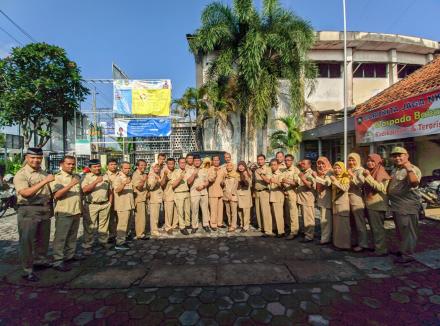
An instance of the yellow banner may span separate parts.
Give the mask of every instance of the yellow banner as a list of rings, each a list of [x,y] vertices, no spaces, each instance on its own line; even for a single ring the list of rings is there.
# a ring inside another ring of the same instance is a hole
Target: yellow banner
[[[154,89],[136,88],[132,88],[132,114],[146,115],[161,116],[170,116],[171,94],[171,89]]]

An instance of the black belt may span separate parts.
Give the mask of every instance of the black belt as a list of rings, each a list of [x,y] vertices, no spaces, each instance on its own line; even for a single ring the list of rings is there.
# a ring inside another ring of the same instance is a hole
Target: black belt
[[[105,201],[101,202],[87,202],[87,204],[93,204],[100,205],[105,204],[110,202],[108,201]]]
[[[256,192],[269,191],[269,189],[263,189],[261,190],[256,190]]]
[[[32,207],[36,206],[41,207],[49,207],[52,205],[48,204],[19,204],[18,207]]]

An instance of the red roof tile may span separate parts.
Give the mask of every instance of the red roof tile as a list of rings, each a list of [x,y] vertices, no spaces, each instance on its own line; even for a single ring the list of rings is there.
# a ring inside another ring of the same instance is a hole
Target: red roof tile
[[[417,70],[403,79],[394,84],[361,104],[357,105],[355,109],[354,115],[358,115],[372,110],[377,109],[394,102],[426,93],[440,88],[440,55],[432,61]]]

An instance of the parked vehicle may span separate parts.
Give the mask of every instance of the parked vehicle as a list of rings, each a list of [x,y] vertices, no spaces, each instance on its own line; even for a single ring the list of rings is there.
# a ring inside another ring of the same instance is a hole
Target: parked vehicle
[[[440,207],[440,180],[436,180],[428,183],[418,188],[420,197],[421,197],[422,205],[426,206],[427,208],[430,207]]]
[[[10,173],[3,178],[3,181],[0,187],[0,219],[4,215],[9,208],[15,208],[17,201],[16,193],[15,188],[13,184],[13,177]]]

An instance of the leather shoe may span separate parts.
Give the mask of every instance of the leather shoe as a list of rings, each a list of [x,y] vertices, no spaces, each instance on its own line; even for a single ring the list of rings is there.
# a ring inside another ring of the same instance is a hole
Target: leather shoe
[[[191,230],[191,234],[195,234],[196,233],[198,229],[196,228],[194,228]]]
[[[53,268],[54,269],[60,272],[67,272],[71,270],[72,269],[64,264],[60,264],[58,265],[54,265]]]
[[[46,263],[36,263],[33,265],[34,269],[39,270],[48,269],[46,268],[51,268],[52,266],[52,264],[48,262],[44,262]]]
[[[303,238],[303,239],[299,241],[302,243],[306,243],[313,242],[313,239]]]
[[[188,230],[186,229],[180,229],[180,232],[184,235],[189,235]]]
[[[38,282],[39,280],[38,276],[32,272],[31,273],[23,275],[22,276],[23,279],[30,282]]]
[[[286,240],[294,240],[297,236],[297,235],[291,233],[291,235],[290,233],[287,237],[286,235]]]
[[[204,226],[206,227],[203,227],[203,230],[207,233],[211,233],[211,231],[209,227],[208,226]]]
[[[86,257],[84,256],[78,255],[76,255],[64,261],[67,262],[82,261],[86,259]]]
[[[281,234],[277,234],[276,238],[277,236],[277,238],[281,238],[285,237],[285,234],[283,233]]]

